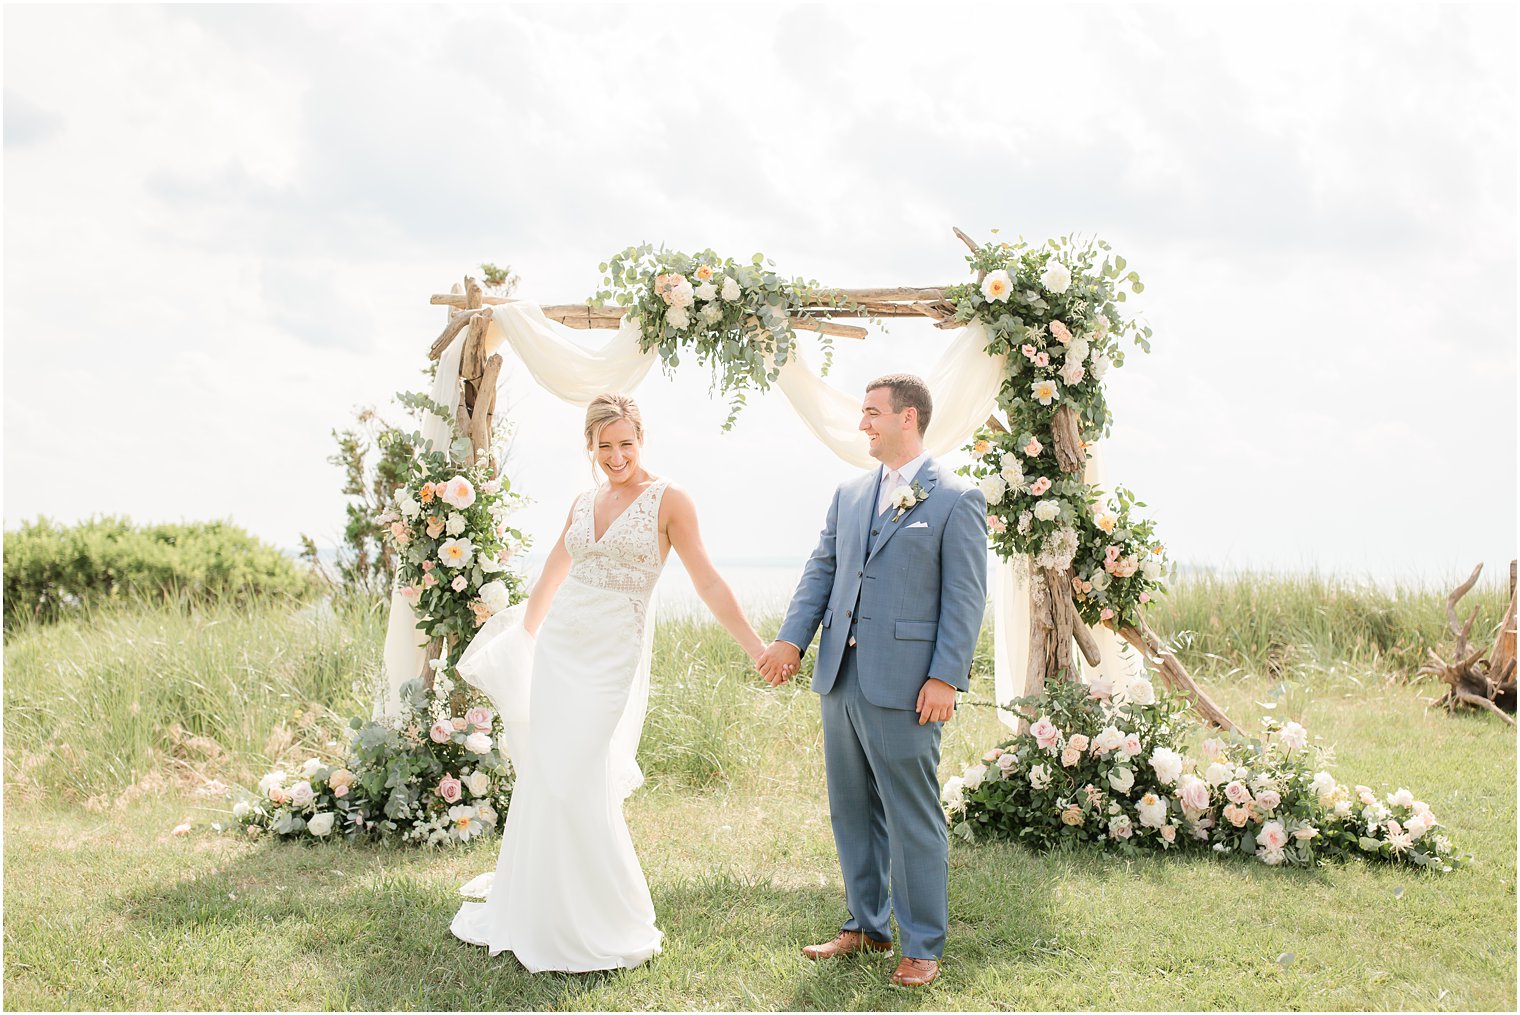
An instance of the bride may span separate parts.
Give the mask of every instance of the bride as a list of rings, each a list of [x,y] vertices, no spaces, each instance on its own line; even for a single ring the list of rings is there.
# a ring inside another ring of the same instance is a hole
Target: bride
[[[607,482],[579,496],[526,604],[496,615],[478,632],[456,667],[466,680],[486,692],[501,714],[516,776],[496,872],[465,886],[465,895],[490,884],[483,901],[464,902],[450,927],[458,938],[498,954],[509,949],[529,971],[587,971],[636,966],[661,950],[652,902],[622,811],[622,800],[643,781],[634,757],[647,703],[652,626],[648,613],[649,599],[670,549],[675,548],[705,605],[755,661],[765,647],[706,553],[691,496],[641,467],[644,428],[637,404],[624,394],[603,394],[589,405],[584,428],[588,451]]]

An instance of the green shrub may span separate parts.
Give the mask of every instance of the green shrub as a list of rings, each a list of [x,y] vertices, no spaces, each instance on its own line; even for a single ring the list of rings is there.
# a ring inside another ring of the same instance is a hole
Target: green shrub
[[[51,621],[76,610],[94,608],[124,599],[211,601],[229,599],[238,603],[254,596],[288,596],[303,598],[315,589],[310,574],[295,561],[226,521],[138,526],[123,518],[105,517],[65,527],[40,518],[4,535],[4,620],[7,628],[24,619]]]

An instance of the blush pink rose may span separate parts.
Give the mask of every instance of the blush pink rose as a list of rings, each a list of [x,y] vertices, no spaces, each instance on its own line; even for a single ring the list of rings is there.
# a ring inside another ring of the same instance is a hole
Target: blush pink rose
[[[1031,484],[1030,489],[1031,494],[1035,496],[1041,496],[1051,488],[1052,484],[1050,480],[1046,477],[1041,477]]]
[[[465,717],[467,723],[478,729],[489,730],[491,725],[494,714],[491,709],[483,707],[469,709]]]
[[[1281,801],[1280,795],[1276,792],[1271,790],[1264,790],[1256,795],[1256,801],[1263,810],[1267,811],[1271,811],[1277,808]]]
[[[431,560],[424,560],[421,565],[423,572],[430,572],[435,566],[435,562]]]
[[[453,717],[450,721],[453,730],[461,732],[465,732],[469,727],[469,721],[464,717]]]
[[[463,592],[468,586],[468,582],[465,576],[461,574],[455,577],[451,584],[451,588],[457,592]]]
[[[1031,360],[1036,356],[1036,350],[1034,345],[1026,344],[1021,347],[1021,353]]]
[[[1163,826],[1159,830],[1160,834],[1163,840],[1168,843],[1174,843],[1176,836],[1176,826],[1168,824]]]
[[[1033,456],[1038,456],[1043,449],[1043,445],[1039,442],[1037,438],[1032,437],[1030,441],[1024,446],[1023,450],[1026,455]]]
[[[433,725],[430,730],[430,738],[436,743],[442,744],[448,742],[451,738],[453,730],[450,724],[442,720],[440,720]]]
[[[1057,320],[1052,320],[1049,325],[1049,329],[1052,336],[1063,345],[1069,345],[1073,337],[1071,333],[1065,324]]]
[[[1245,804],[1251,800],[1251,795],[1247,787],[1238,780],[1233,780],[1225,786],[1225,794],[1228,800],[1237,805]]]
[[[1104,608],[1100,614],[1100,620],[1109,620],[1113,618],[1114,614],[1113,610],[1109,608]]]
[[[1043,717],[1032,725],[1030,731],[1035,738],[1039,747],[1045,750],[1051,750],[1056,746],[1059,735],[1058,729],[1047,718]]]
[[[462,796],[462,782],[451,775],[445,775],[438,784],[437,791],[440,797],[448,803],[452,804],[457,802]]]
[[[1145,592],[1141,592],[1137,600],[1142,604],[1147,604],[1150,600],[1150,596]]]
[[[402,597],[411,605],[415,605],[420,601],[421,588],[417,586],[405,586],[400,591]]]
[[[1037,353],[1034,359],[1034,363],[1040,367],[1047,367],[1049,364],[1049,357],[1047,353],[1043,351]]]
[[[1205,810],[1210,804],[1210,794],[1208,784],[1202,779],[1195,775],[1189,773],[1182,776],[1178,784],[1178,797],[1185,807],[1198,811]]]

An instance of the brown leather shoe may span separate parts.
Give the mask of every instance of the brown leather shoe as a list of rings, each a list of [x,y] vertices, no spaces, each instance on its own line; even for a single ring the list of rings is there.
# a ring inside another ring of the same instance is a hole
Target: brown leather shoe
[[[831,941],[823,944],[806,946],[801,951],[804,956],[814,961],[829,958],[843,956],[863,951],[882,952],[890,952],[893,946],[890,941],[885,942],[877,941],[858,931],[841,931],[837,937]]]
[[[908,987],[925,986],[933,982],[939,975],[938,961],[904,957],[891,977],[891,984]]]

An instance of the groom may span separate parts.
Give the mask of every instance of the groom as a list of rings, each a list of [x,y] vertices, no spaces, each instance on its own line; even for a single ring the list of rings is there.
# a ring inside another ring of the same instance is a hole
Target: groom
[[[893,948],[888,906],[898,921],[903,957],[891,981],[904,986],[923,986],[936,979],[948,928],[948,837],[937,777],[942,723],[953,717],[957,691],[965,691],[986,600],[986,503],[980,489],[937,465],[921,442],[933,409],[928,389],[920,377],[893,373],[868,384],[859,425],[881,467],[838,487],[817,547],[808,561],[777,637],[758,662],[766,681],[775,687],[797,672],[802,654],[823,627],[811,687],[821,695],[826,771],[833,831],[843,873],[849,917],[835,940],[802,949],[811,960]]]

